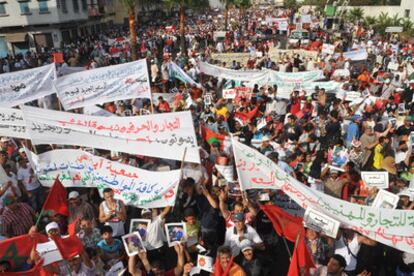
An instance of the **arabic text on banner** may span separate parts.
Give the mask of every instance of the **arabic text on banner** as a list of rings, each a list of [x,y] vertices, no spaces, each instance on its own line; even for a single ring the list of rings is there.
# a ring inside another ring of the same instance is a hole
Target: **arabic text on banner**
[[[53,144],[83,146],[155,157],[176,160],[182,160],[185,148],[187,148],[185,161],[200,163],[200,159],[194,127],[190,111],[182,112],[168,113],[131,117],[106,117],[85,115],[41,109],[22,105],[23,114],[27,124],[27,129],[34,144]]]
[[[244,190],[267,187],[267,189],[279,189],[285,193],[304,209],[311,207],[341,222],[342,225],[347,226],[360,233],[380,242],[406,252],[414,253],[414,238],[413,234],[414,226],[414,211],[398,210],[379,208],[374,208],[351,203],[340,199],[335,198],[315,190],[311,189],[283,171],[274,163],[269,159],[255,150],[237,141],[233,140],[233,146],[236,162],[236,166],[241,188]]]
[[[136,98],[150,98],[150,85],[146,59],[136,61],[117,65],[103,67],[70,74],[62,77],[54,83],[59,99],[66,110],[113,101]]]
[[[15,138],[30,139],[30,138],[26,130],[26,124],[23,117],[22,111],[18,109],[10,108],[0,108],[0,136],[14,137]]]
[[[9,73],[0,74],[0,106],[5,107],[11,107],[26,103],[54,93],[53,81],[57,78],[55,64],[50,64],[41,67],[30,69]]]
[[[174,205],[180,177],[180,170],[167,171],[163,172],[155,172],[144,170],[100,157],[96,156],[84,151],[68,149],[51,151],[38,155],[36,155],[26,149],[27,154],[39,180],[43,186],[49,187],[53,185],[55,179],[58,175],[62,184],[66,187],[96,187],[101,192],[106,188],[112,188],[114,192],[115,198],[122,199],[125,204],[136,206],[142,208],[156,208]]]

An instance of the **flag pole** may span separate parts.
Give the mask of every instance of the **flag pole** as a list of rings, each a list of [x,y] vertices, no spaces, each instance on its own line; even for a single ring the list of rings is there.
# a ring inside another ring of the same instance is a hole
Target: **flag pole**
[[[183,156],[181,161],[180,170],[180,183],[183,177],[183,169],[186,155],[187,151],[187,146],[184,150]]]

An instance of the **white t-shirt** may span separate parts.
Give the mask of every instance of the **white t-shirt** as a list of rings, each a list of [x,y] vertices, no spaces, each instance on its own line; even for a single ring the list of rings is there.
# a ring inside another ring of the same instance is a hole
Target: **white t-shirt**
[[[79,271],[77,273],[73,271],[71,272],[71,276],[92,276],[96,275],[95,270],[95,264],[92,262],[93,265],[92,268],[87,267],[84,263],[81,263],[81,265]]]
[[[232,256],[237,256],[240,252],[241,249],[240,246],[241,241],[239,240],[239,236],[234,226],[232,227],[231,227],[226,230],[225,241],[225,245],[230,247],[232,251]],[[243,234],[244,238],[249,240],[256,244],[259,244],[263,242],[262,240],[254,228],[248,225],[245,225],[245,230]]]
[[[22,181],[27,191],[31,191],[36,189],[40,187],[40,184],[36,179],[34,175],[32,175],[30,166],[31,165],[27,164],[27,168],[24,168],[20,167],[17,172],[17,180]]]
[[[151,221],[148,225],[146,237],[146,241],[144,243],[145,248],[148,250],[152,250],[157,249],[163,246],[164,242],[166,240],[163,227],[164,225],[164,219],[161,219],[161,216],[159,215]]]
[[[354,237],[350,243],[349,241],[348,246],[347,246],[344,241],[344,237],[341,237],[339,240],[335,241],[335,254],[338,254],[342,256],[345,260],[347,265],[346,266],[345,271],[352,271],[356,269],[357,261],[356,256],[357,256],[360,249],[360,245],[358,242],[358,235],[356,234],[355,233]]]

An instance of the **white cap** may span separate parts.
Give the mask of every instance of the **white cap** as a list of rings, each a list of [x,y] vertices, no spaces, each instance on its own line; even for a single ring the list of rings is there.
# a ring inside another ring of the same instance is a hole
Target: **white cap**
[[[17,151],[20,153],[24,153],[25,151],[25,149],[23,148],[21,148]]]
[[[69,193],[68,198],[69,199],[74,199],[79,197],[79,193],[77,191],[73,191]]]
[[[263,136],[262,141],[262,142],[266,142],[270,141],[269,137],[267,136]]]
[[[151,210],[150,209],[144,208],[143,210],[142,208],[141,215],[142,216],[145,214],[151,213]]]
[[[10,141],[10,138],[6,137],[2,137],[0,141],[2,142],[6,142]]]
[[[50,223],[46,225],[45,229],[47,233],[51,230],[54,229],[59,229],[59,227],[57,223],[55,222],[50,222]]]

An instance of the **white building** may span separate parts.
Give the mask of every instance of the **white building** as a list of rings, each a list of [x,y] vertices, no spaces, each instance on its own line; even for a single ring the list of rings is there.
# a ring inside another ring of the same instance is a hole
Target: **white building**
[[[42,48],[60,48],[62,42],[68,42],[72,39],[83,35],[97,32],[106,26],[110,18],[104,16],[112,13],[113,0],[106,0],[106,6],[104,0],[0,0],[0,58],[8,54],[14,55],[27,52],[29,50],[42,51]]]

